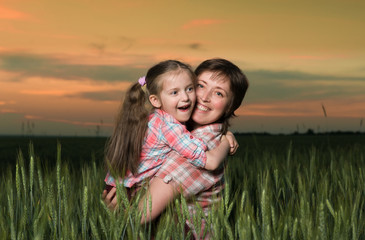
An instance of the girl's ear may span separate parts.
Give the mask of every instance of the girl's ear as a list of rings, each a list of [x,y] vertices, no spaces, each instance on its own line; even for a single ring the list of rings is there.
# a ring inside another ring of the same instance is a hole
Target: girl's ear
[[[149,100],[153,107],[158,108],[160,108],[162,104],[161,103],[160,99],[155,95],[150,95],[149,98]]]

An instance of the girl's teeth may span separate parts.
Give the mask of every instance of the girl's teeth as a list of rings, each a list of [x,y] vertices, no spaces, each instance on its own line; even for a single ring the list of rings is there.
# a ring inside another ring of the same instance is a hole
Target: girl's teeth
[[[184,107],[179,107],[179,109],[184,109],[184,110],[189,108],[189,106],[182,106]]]

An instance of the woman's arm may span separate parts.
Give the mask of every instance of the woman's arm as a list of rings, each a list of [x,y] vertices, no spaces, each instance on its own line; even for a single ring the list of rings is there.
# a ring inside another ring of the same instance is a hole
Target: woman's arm
[[[234,155],[237,150],[239,146],[239,145],[233,133],[229,131],[225,135],[230,145],[230,149],[229,153],[230,155]]]
[[[158,177],[154,177],[151,181],[146,195],[142,197],[139,203],[139,208],[142,213],[146,212],[146,215],[142,214],[141,224],[143,223],[151,221],[161,214],[168,204],[171,201],[180,193],[177,191],[178,187],[176,183],[172,181],[166,184],[162,179]],[[102,198],[107,207],[111,210],[115,210],[118,208],[118,204],[116,194],[116,187],[112,187],[110,191],[104,190],[103,189]],[[151,211],[149,208],[150,204],[148,203],[151,198]],[[147,208],[145,212],[144,210],[145,206]]]
[[[215,148],[206,152],[207,158],[206,162],[205,169],[210,170],[214,170],[219,167],[220,163],[221,164],[228,154],[231,147],[226,137],[224,136],[222,136],[221,142],[218,147]]]
[[[172,181],[166,184],[162,179],[158,177],[154,177],[151,181],[147,192],[145,196],[143,196],[139,203],[139,208],[142,213],[146,212],[146,215],[142,214],[141,223],[145,223],[153,220],[163,212],[166,207],[180,192],[177,191],[178,187],[176,183]],[[149,209],[149,202],[151,199],[151,209]],[[145,207],[148,208],[144,212]]]
[[[207,157],[205,169],[210,170],[215,170],[221,163],[226,157],[228,154],[233,155],[236,151],[239,145],[234,136],[232,132],[228,131],[226,135],[223,135],[221,139],[221,143],[215,148],[211,150],[206,152]]]

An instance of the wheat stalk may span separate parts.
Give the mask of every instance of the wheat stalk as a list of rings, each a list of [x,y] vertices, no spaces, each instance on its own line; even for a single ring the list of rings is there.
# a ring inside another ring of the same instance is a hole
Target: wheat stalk
[[[83,200],[82,209],[82,234],[84,239],[86,239],[87,235],[86,234],[87,230],[86,221],[88,213],[88,189],[86,185],[84,188]]]
[[[320,238],[323,239],[327,239],[326,228],[325,217],[324,204],[322,203],[320,203],[319,208],[319,228],[318,226],[319,230]]]

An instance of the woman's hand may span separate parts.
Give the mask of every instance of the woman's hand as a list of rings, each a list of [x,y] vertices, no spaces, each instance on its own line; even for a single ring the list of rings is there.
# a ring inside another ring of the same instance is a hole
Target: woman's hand
[[[104,189],[102,194],[102,198],[107,207],[111,210],[113,210],[117,209],[117,202],[116,191],[116,187],[112,187],[110,191],[108,192]]]
[[[235,137],[232,132],[228,131],[225,136],[228,142],[229,142],[230,148],[229,153],[230,155],[234,155],[236,152],[239,146],[239,145]]]

